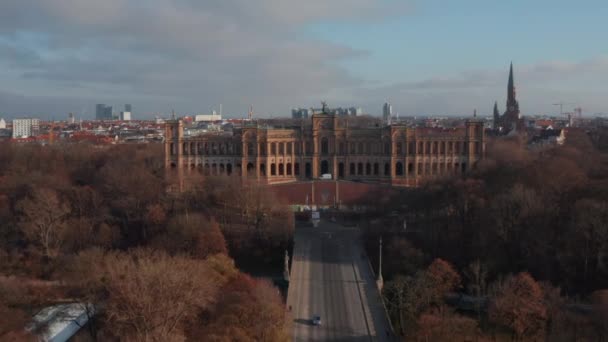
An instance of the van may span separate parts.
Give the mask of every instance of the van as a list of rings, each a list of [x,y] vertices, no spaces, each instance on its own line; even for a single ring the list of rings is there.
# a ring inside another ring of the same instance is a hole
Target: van
[[[330,180],[332,179],[332,175],[327,173],[328,174],[322,174],[320,178],[322,180]]]

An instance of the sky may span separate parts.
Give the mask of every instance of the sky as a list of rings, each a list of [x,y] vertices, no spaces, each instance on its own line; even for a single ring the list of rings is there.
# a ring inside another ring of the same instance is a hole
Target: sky
[[[373,115],[380,115],[383,102],[391,102],[395,113],[405,116],[438,115],[470,115],[476,108],[479,114],[491,114],[495,100],[504,112],[509,64],[513,61],[518,98],[523,115],[559,113],[559,107],[552,104],[564,102],[564,112],[580,106],[585,114],[608,113],[608,45],[604,42],[608,27],[608,5],[605,1],[517,0],[220,0],[1,0],[0,8],[0,118],[31,116],[46,119],[63,119],[71,112],[84,119],[94,118],[95,103],[106,103],[120,111],[126,103],[132,104],[135,118],[166,116],[173,110],[182,115],[208,113],[222,105],[225,117],[245,117],[251,104],[257,117],[289,116],[292,107],[319,107],[322,100],[330,106],[356,106]]]

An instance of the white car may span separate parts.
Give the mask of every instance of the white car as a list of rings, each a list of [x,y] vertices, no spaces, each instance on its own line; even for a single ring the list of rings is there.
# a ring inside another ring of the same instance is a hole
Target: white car
[[[311,319],[313,325],[318,326],[322,325],[321,324],[321,317],[319,315],[315,315],[314,317],[313,315],[312,321]]]

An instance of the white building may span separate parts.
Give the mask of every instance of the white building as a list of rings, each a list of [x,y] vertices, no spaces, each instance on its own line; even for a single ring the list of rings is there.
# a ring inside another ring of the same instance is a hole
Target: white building
[[[0,118],[0,129],[6,129],[6,123],[4,119],[2,118]]]
[[[123,121],[131,121],[131,112],[127,111],[124,111],[120,113],[120,120]]]
[[[391,104],[387,102],[383,106],[383,120],[386,124],[390,125],[391,123],[391,119],[393,115],[392,109],[393,111],[393,109]]]
[[[40,120],[35,118],[29,118],[25,119],[13,119],[13,128],[12,136],[13,138],[28,137],[32,136],[37,135],[39,130]]]
[[[221,114],[217,114],[214,110],[212,114],[205,114],[195,115],[194,121],[199,122],[203,122],[220,121],[222,120],[222,116]]]

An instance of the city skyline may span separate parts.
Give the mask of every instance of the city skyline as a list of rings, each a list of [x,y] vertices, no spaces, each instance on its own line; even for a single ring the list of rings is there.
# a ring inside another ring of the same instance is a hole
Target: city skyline
[[[94,118],[96,103],[135,103],[140,118],[153,118],[154,114],[183,113],[209,113],[223,103],[226,118],[246,117],[250,104],[258,117],[289,116],[292,107],[300,105],[316,106],[323,99],[333,106],[352,105],[378,116],[382,114],[382,104],[388,100],[399,115],[468,115],[475,109],[482,115],[490,115],[496,100],[501,113],[505,111],[508,65],[513,60],[522,115],[558,114],[557,102],[574,103],[566,112],[580,105],[586,114],[608,112],[608,105],[603,101],[608,73],[608,49],[598,43],[607,25],[603,20],[608,11],[599,1],[588,1],[583,5],[562,1],[512,2],[503,4],[474,1],[447,3],[436,1],[374,1],[370,0],[293,3],[271,0],[248,3],[236,0],[215,4],[202,4],[185,1],[153,1],[143,5],[131,0],[114,0],[100,3],[63,0],[50,3],[10,0],[0,4],[0,70],[5,81],[0,88],[0,116],[7,118],[30,116],[59,118],[71,112],[86,119]]]

